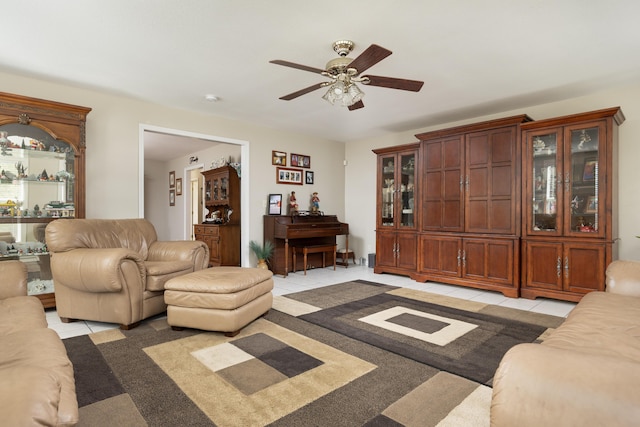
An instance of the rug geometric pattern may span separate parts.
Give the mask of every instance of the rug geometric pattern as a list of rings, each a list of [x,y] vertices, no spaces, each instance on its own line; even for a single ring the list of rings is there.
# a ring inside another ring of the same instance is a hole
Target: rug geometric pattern
[[[172,331],[164,318],[148,320],[130,331],[112,330],[64,340],[70,358],[74,365],[81,420],[79,425],[220,426],[470,426],[488,426],[492,371],[476,359],[495,357],[485,347],[502,350],[517,337],[534,340],[547,329],[558,325],[562,319],[449,298],[423,292],[362,281],[356,281],[274,298],[274,310],[246,327],[235,337],[189,329]]]
[[[546,331],[546,327],[480,313],[476,313],[414,299],[407,296],[394,294],[395,287],[361,281],[326,287],[324,291],[333,292],[341,303],[298,317],[342,334],[477,382],[489,385],[504,353],[516,344],[535,341]],[[309,304],[313,303],[313,298],[308,298],[304,291],[296,294],[283,297]]]

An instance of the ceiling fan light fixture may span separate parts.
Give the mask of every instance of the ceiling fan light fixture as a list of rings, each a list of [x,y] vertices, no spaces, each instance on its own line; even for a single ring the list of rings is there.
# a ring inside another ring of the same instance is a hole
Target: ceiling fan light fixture
[[[339,79],[329,86],[328,90],[322,98],[329,102],[332,105],[348,107],[358,102],[363,98],[364,94],[356,84],[351,82],[346,82],[343,80]]]

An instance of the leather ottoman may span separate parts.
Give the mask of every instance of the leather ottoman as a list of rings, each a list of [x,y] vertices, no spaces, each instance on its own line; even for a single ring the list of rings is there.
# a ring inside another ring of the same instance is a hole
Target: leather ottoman
[[[228,336],[235,336],[245,326],[268,312],[272,305],[273,297],[271,291],[274,285],[271,271],[265,269],[236,267],[213,267],[173,278],[166,282],[164,297],[167,308],[167,322],[175,330],[180,330],[186,327],[210,331],[222,331]]]

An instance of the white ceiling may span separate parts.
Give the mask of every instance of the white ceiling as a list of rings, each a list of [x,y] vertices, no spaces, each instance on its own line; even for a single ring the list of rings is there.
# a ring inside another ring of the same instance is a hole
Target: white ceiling
[[[636,0],[439,0],[355,0],[324,3],[289,0],[266,1],[254,0],[32,0],[1,2],[2,32],[0,39],[0,70],[109,91],[175,107],[344,142],[520,108],[587,94],[609,87],[640,80],[640,2]],[[339,38],[355,41],[354,58],[373,42],[391,50],[393,54],[368,70],[371,74],[425,81],[420,93],[365,86],[364,109],[352,111],[326,103],[321,89],[288,102],[277,98],[325,80],[321,75],[268,63],[277,58],[321,69],[336,55],[330,45]],[[221,100],[214,103],[205,100],[205,94],[216,94]]]

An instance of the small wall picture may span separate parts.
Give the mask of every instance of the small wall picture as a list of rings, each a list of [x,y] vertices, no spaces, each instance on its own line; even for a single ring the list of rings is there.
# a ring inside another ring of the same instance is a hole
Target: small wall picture
[[[291,166],[294,167],[310,168],[310,157],[305,155],[297,154],[293,154],[292,152],[291,157]]]
[[[596,196],[589,196],[587,200],[587,203],[585,209],[585,213],[597,213],[598,209],[598,201]]]
[[[295,169],[278,167],[276,170],[276,182],[279,184],[288,184],[303,185],[303,171],[299,169]]]
[[[176,181],[175,185],[176,187],[176,196],[181,196],[182,194],[182,178],[177,178]]]
[[[583,181],[587,181],[594,180],[596,177],[598,167],[598,163],[596,159],[587,159],[584,164],[583,175]]]
[[[285,166],[287,165],[287,152],[275,151],[276,150],[272,151],[272,165]]]
[[[170,189],[169,192],[169,205],[171,206],[175,206],[175,189]]]
[[[170,188],[174,188],[175,186],[175,171],[171,171],[170,173],[169,171],[169,186]]]
[[[268,209],[268,214],[271,215],[281,215],[282,203],[282,194],[269,194]]]
[[[308,184],[314,184],[314,172],[312,171],[305,171],[305,183]]]

